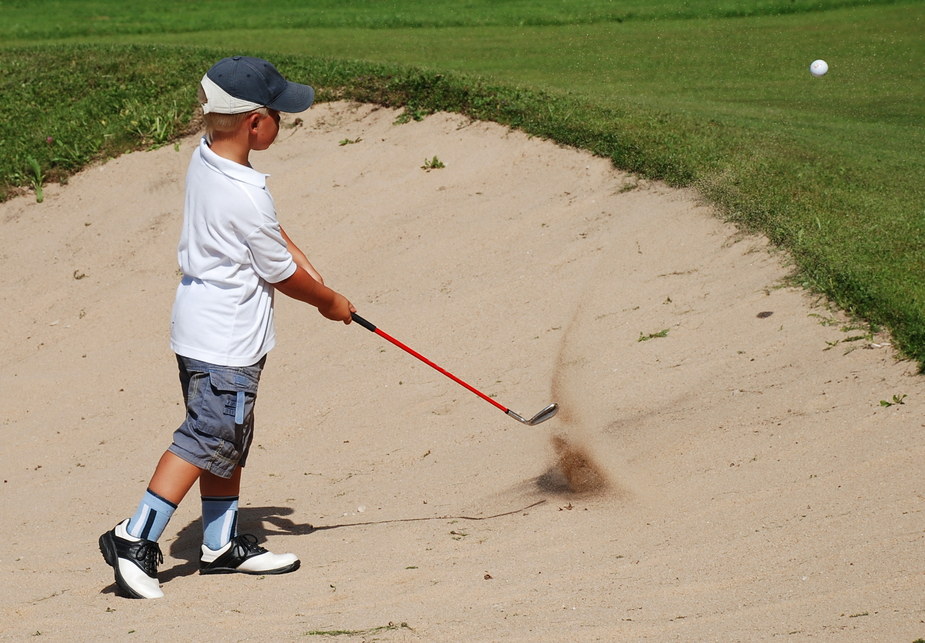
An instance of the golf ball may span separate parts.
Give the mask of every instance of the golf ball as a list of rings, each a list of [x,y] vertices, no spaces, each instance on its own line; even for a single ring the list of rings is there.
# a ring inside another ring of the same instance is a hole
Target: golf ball
[[[810,72],[813,76],[820,77],[826,74],[828,70],[828,64],[824,60],[818,59],[812,62],[809,68]]]

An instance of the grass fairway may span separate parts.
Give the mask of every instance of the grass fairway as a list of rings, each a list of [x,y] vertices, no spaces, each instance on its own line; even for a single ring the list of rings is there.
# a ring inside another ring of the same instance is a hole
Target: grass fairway
[[[272,57],[286,73],[297,72],[324,90],[323,97],[343,96],[411,106],[413,110],[448,109],[502,122],[612,158],[617,166],[677,185],[694,185],[740,225],[763,232],[792,255],[804,283],[872,322],[888,326],[904,352],[925,366],[925,135],[925,6],[920,2],[783,1],[717,2],[676,0],[564,3],[551,0],[495,2],[352,1],[278,2],[255,18],[244,2],[208,3],[32,2],[0,5],[0,41],[5,44],[0,102],[12,121],[0,148],[0,190],[61,177],[101,153],[114,153],[140,143],[163,143],[184,127],[194,104],[193,80],[218,56],[243,52]],[[808,74],[808,63],[819,56],[830,63],[829,75],[817,79]]]

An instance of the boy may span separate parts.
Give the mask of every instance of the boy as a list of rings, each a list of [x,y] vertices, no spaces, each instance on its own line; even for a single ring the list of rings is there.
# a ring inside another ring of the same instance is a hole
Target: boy
[[[160,460],[134,515],[100,537],[99,546],[106,562],[114,568],[116,584],[133,599],[163,597],[157,578],[157,564],[164,561],[157,542],[176,507],[198,479],[202,500],[203,538],[200,573],[282,574],[296,570],[300,563],[295,554],[274,554],[257,545],[255,536],[235,533],[241,476],[253,435],[253,410],[260,374],[270,349],[275,345],[273,298],[275,289],[314,306],[328,319],[349,323],[355,309],[345,297],[325,286],[322,278],[278,223],[265,176],[250,167],[249,152],[268,149],[278,135],[280,112],[297,113],[309,108],[315,96],[312,87],[287,81],[269,62],[257,58],[237,56],[219,61],[202,78],[199,91],[207,132],[191,159],[187,176],[183,227],[177,253],[183,277],[176,294],[171,321],[171,346],[177,357],[187,416]]]

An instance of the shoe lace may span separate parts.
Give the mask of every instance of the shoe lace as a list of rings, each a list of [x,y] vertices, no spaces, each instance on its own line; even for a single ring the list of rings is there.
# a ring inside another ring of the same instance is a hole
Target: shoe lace
[[[135,559],[142,565],[145,572],[152,576],[156,574],[157,565],[163,563],[163,556],[158,544],[152,541],[141,541],[138,546],[135,553]]]
[[[249,554],[256,553],[262,553],[266,551],[264,548],[259,545],[257,537],[251,534],[242,534],[234,537],[232,546],[240,556],[245,557]]]

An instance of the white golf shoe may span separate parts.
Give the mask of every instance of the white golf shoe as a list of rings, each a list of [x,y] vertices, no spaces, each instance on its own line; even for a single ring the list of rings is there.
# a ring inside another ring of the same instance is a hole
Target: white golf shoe
[[[113,567],[116,584],[128,597],[149,599],[164,597],[157,578],[157,565],[163,562],[163,557],[157,542],[132,537],[126,530],[129,520],[127,519],[99,537],[100,550],[107,564]]]
[[[299,568],[300,564],[298,557],[291,553],[281,554],[275,554],[258,545],[256,536],[248,534],[243,534],[233,538],[228,544],[218,550],[211,550],[203,544],[200,562],[200,574],[211,574],[241,573],[258,575],[269,574],[281,574],[294,571]]]

